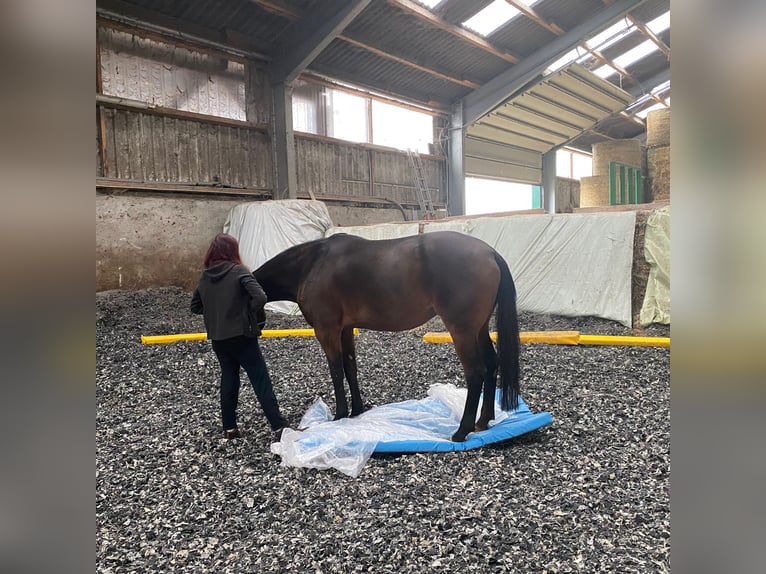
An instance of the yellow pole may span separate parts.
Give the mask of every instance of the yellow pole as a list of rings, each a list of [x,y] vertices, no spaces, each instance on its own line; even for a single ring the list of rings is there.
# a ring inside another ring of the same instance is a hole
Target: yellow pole
[[[542,332],[520,332],[520,342],[524,344],[537,344],[535,343],[570,345],[621,345],[644,346],[670,347],[670,337],[605,336],[601,335],[583,335],[577,331],[544,331]],[[450,333],[440,332],[428,332],[423,337],[423,341],[431,343],[453,343]],[[493,341],[497,341],[497,333],[493,331],[490,335]]]
[[[613,336],[591,335],[580,335],[580,344],[585,345],[612,345],[643,346],[670,347],[670,337],[650,337],[628,336]]]
[[[184,340],[207,340],[207,333],[193,333],[166,335],[148,336],[142,335],[141,340],[142,344],[163,344],[176,342]],[[306,337],[315,336],[314,329],[275,329],[271,330],[263,330],[261,337],[268,338],[294,336],[302,336]],[[354,329],[354,335],[358,335],[358,329]]]

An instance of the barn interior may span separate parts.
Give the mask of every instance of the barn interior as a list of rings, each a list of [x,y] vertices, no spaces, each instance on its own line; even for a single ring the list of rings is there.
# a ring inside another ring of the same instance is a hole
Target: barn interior
[[[650,270],[643,245],[647,221],[658,210],[670,211],[670,21],[668,0],[504,0],[380,1],[240,0],[224,3],[213,1],[103,0],[97,1],[96,190],[97,226],[96,290],[173,285],[190,288],[197,279],[201,255],[212,235],[223,229],[234,205],[291,200],[322,202],[334,227],[365,228],[374,224],[420,222],[430,230],[436,223],[501,211],[509,225],[519,225],[521,215],[558,216],[581,213],[635,212],[633,288],[633,317],[638,318]],[[522,201],[510,209],[470,204],[493,186],[500,186],[492,197]]]

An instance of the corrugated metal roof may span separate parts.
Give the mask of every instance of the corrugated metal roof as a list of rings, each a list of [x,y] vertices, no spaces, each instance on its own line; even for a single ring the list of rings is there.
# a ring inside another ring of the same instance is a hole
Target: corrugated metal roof
[[[491,34],[489,39],[494,43],[521,57],[528,56],[548,43],[557,36],[538,24],[522,15],[518,15],[507,24]]]
[[[314,58],[308,69],[346,82],[420,103],[430,103],[439,109],[448,109],[474,90],[514,67],[514,56],[521,60],[548,48],[557,35],[524,15],[519,15],[486,38],[466,30],[461,24],[490,4],[492,0],[445,0],[432,11],[411,0],[373,0],[347,27]],[[285,35],[313,9],[322,7],[321,0],[97,0],[97,9],[124,15],[128,19],[177,30],[185,35],[268,55]],[[516,123],[508,133],[520,132],[527,140],[532,136],[519,127],[521,120],[552,130],[549,118],[540,115],[557,107],[543,101],[546,97],[558,106],[557,118],[562,121],[556,142],[598,115],[599,94],[591,89],[585,104],[571,101],[572,96],[546,79],[546,84],[516,103],[518,114],[522,103],[534,111],[524,110],[525,117],[511,117]],[[541,0],[531,7],[540,17],[567,32],[607,10],[610,3],[603,0]],[[635,93],[643,83],[669,68],[669,57],[659,51],[627,67],[637,83],[613,75],[609,81]],[[646,0],[630,13],[644,24],[670,10],[670,0]],[[634,121],[619,117],[609,123],[610,132],[619,138],[620,129],[626,138],[642,127]],[[605,56],[615,57],[631,46],[646,39],[642,33],[637,33],[606,50]],[[483,118],[482,130],[503,132],[491,126],[491,119]],[[671,32],[667,30],[658,36],[669,46]],[[588,149],[589,136],[572,141]],[[602,64],[591,60],[584,67],[595,68]],[[544,136],[536,147],[551,143]],[[321,29],[322,22],[316,22],[316,29]],[[545,111],[534,108],[544,104]]]
[[[370,6],[361,13],[343,33],[344,36],[362,39],[369,44],[419,64],[432,65],[437,69],[457,77],[484,83],[505,69],[508,63],[471,44],[467,44],[452,34],[413,18],[384,2],[372,2]],[[381,27],[380,21],[392,22],[390,27]]]
[[[467,20],[493,2],[495,0],[474,0],[470,2],[466,2],[462,0],[445,0],[436,6],[434,12],[446,21],[450,23],[458,25]]]

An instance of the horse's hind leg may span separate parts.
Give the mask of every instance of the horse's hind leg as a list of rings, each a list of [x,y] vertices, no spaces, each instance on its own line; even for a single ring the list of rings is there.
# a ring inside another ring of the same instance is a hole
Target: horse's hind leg
[[[335,329],[325,330],[317,329],[315,325],[316,335],[326,355],[329,367],[333,385],[336,404],[335,415],[334,419],[337,420],[348,416],[348,406],[345,392],[344,381],[344,363],[341,350],[341,338],[339,333]]]
[[[360,388],[358,382],[354,335],[352,327],[345,327],[341,334],[341,344],[343,369],[348,382],[351,395],[351,417],[356,416],[367,410],[364,406]]]
[[[468,392],[464,410],[458,430],[451,436],[454,442],[464,442],[467,435],[475,430],[476,416],[483,383],[485,379],[485,366],[480,346],[477,342],[475,335],[463,335],[450,328],[456,351],[464,370]]]
[[[489,422],[494,419],[495,405],[495,399],[497,375],[497,356],[492,342],[490,338],[487,325],[482,330],[479,341],[484,362],[486,369],[484,380],[484,395],[480,417],[476,424],[476,431],[487,430],[489,427]]]

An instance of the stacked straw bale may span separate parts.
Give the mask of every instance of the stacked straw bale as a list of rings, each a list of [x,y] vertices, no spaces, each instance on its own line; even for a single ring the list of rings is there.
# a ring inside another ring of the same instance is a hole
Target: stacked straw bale
[[[609,206],[610,202],[609,191],[609,177],[607,173],[606,175],[594,175],[581,178],[580,185],[580,198],[579,207],[594,207]]]
[[[649,112],[647,116],[647,169],[648,181],[651,192],[652,201],[670,200],[670,109],[664,108]]]
[[[633,139],[625,139],[597,143],[592,145],[593,165],[592,172],[594,176],[609,175],[609,162],[616,162],[639,167],[642,165],[642,152],[639,140]]]

